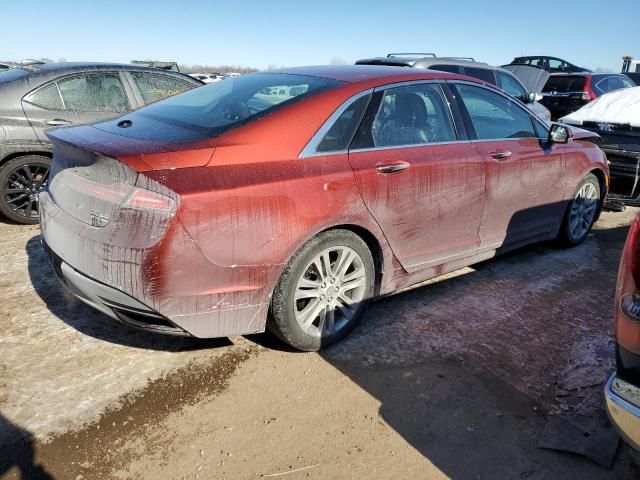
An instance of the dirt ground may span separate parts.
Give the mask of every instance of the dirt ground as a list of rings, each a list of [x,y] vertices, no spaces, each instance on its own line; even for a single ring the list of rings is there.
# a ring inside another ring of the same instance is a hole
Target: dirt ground
[[[611,470],[582,456],[537,448],[549,419],[591,419],[607,428],[602,406],[602,386],[614,367],[612,332],[613,295],[619,258],[629,223],[638,210],[632,209],[624,213],[605,213],[586,242],[575,249],[561,250],[547,244],[525,248],[373,303],[359,327],[343,342],[319,354],[292,352],[268,335],[204,341],[155,335],[128,329],[68,296],[57,282],[39,244],[39,228],[0,224],[0,478],[115,479],[143,478],[192,479],[422,478],[483,479],[640,479],[640,456],[621,443]]]

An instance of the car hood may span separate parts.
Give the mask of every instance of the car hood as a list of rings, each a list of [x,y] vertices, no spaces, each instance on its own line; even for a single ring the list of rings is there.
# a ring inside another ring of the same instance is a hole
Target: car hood
[[[634,87],[619,90],[604,94],[576,111],[562,118],[561,121],[572,125],[581,125],[586,122],[590,122],[606,124],[611,124],[628,125],[636,128],[640,127],[640,87]]]
[[[541,68],[528,65],[513,64],[503,66],[502,68],[509,71],[517,77],[525,86],[529,92],[541,93],[543,88],[547,81],[550,75],[547,71]]]

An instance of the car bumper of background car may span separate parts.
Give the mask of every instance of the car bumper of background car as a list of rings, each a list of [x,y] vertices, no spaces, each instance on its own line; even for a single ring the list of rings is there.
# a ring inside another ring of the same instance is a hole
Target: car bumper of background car
[[[109,316],[134,327],[157,332],[206,338],[255,333],[264,331],[269,302],[265,287],[272,282],[275,268],[267,266],[245,267],[215,265],[206,259],[175,217],[160,234],[146,230],[141,238],[130,237],[128,226],[112,224],[100,229],[82,223],[62,210],[45,191],[40,194],[40,214],[43,245],[51,258],[55,271],[65,285],[76,297]],[[149,241],[144,239],[153,237],[160,239]]]
[[[625,381],[620,378],[614,373],[606,384],[605,390],[606,406],[609,417],[622,437],[636,450],[640,450],[640,388]]]

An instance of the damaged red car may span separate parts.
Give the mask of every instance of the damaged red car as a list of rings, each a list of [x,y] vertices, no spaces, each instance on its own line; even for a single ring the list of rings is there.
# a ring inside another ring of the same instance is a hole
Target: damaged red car
[[[593,142],[597,135],[567,126],[546,124],[494,86],[460,75],[396,67],[335,66],[294,68],[233,78],[169,98],[113,120],[48,132],[55,150],[49,184],[40,199],[43,242],[63,283],[83,301],[128,325],[164,333],[210,337],[261,332],[267,327],[295,348],[314,351],[345,336],[354,326],[371,299],[530,243],[554,238],[569,246],[582,243],[598,216],[607,187],[608,169],[604,154]]]

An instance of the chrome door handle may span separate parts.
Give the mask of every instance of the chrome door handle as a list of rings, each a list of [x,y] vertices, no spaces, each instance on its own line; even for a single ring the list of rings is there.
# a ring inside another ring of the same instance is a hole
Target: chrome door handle
[[[503,151],[499,152],[494,152],[490,153],[491,157],[496,160],[500,160],[508,158],[512,155],[512,152],[508,151]]]
[[[376,164],[376,169],[379,173],[384,174],[389,174],[398,172],[409,168],[410,164],[406,162],[400,161],[396,161],[398,162],[393,162],[381,164]]]
[[[72,123],[72,122],[62,119],[54,119],[52,120],[46,121],[46,124],[50,126],[59,126],[68,125]]]

